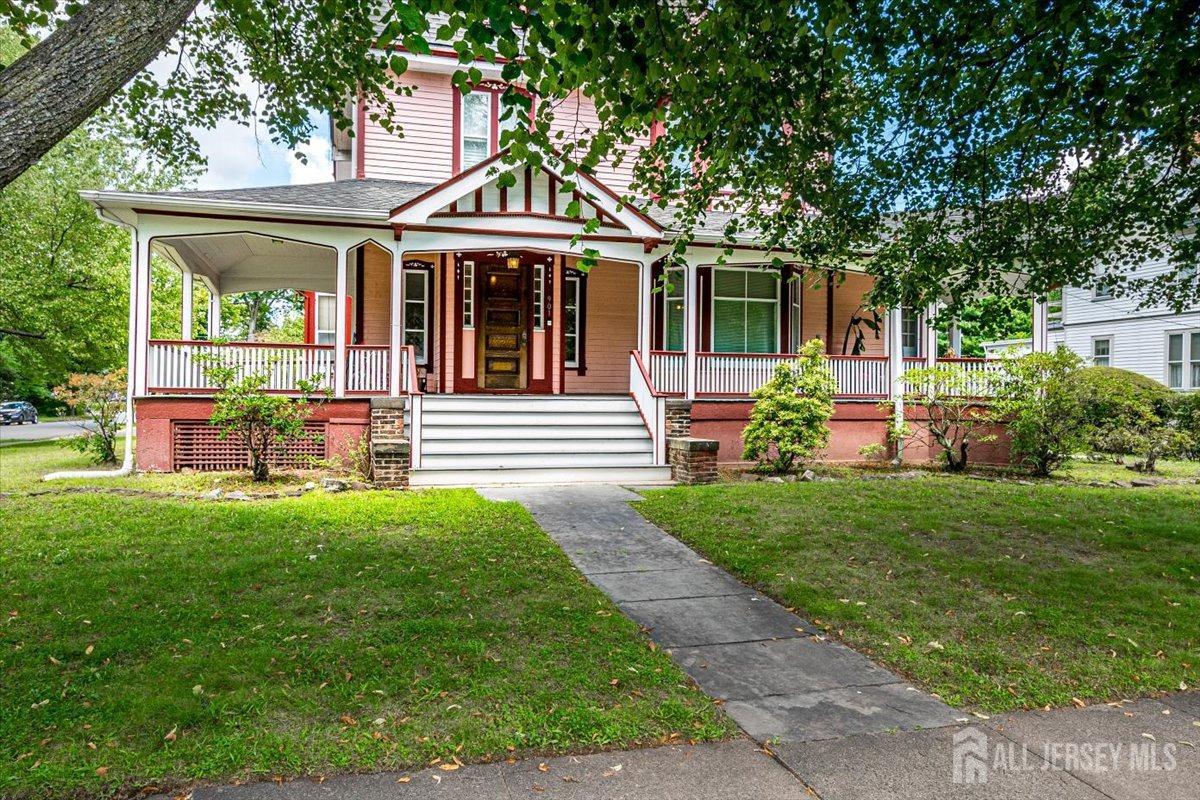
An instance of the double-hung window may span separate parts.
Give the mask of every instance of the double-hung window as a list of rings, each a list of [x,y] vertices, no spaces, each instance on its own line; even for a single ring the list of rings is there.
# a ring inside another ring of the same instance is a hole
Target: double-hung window
[[[664,349],[668,351],[681,351],[685,350],[686,290],[684,269],[674,268],[666,271],[664,276],[665,284],[663,288],[664,295],[663,340]]]
[[[427,364],[428,348],[429,270],[404,270],[404,345],[413,345],[416,362],[422,365]]]
[[[1172,332],[1167,335],[1166,358],[1166,381],[1169,388],[1183,390],[1200,390],[1200,329],[1191,331]]]
[[[324,293],[316,293],[316,301],[314,331],[314,343],[321,345],[333,345],[336,341],[336,295]]]
[[[504,113],[500,99],[503,89],[486,87],[479,88],[461,96],[461,126],[459,146],[461,155],[460,169],[465,170],[495,154],[499,150],[501,132],[515,127],[517,123],[517,114],[515,110],[509,113],[507,118],[501,119]]]
[[[1106,367],[1111,366],[1112,348],[1112,341],[1110,337],[1101,337],[1092,339],[1092,349],[1091,360],[1093,366],[1097,366]]]
[[[921,317],[913,307],[901,307],[901,340],[903,357],[916,357],[920,356]]]
[[[780,280],[774,273],[760,270],[715,268],[713,272],[712,325],[712,348],[714,352],[778,353]]]
[[[793,276],[788,284],[788,295],[790,299],[789,331],[791,352],[796,353],[801,345],[802,298],[803,282],[799,276]]]
[[[583,317],[585,301],[584,286],[584,277],[579,273],[569,272],[564,275],[562,306],[563,324],[564,364],[566,368],[582,370],[584,361],[583,351],[585,334]]]

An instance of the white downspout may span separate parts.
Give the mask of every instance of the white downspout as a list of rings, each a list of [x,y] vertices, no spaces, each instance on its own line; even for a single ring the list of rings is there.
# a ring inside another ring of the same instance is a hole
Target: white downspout
[[[101,219],[129,230],[131,235],[130,313],[129,318],[129,339],[127,361],[127,384],[125,418],[125,440],[122,466],[113,470],[73,470],[49,473],[43,477],[43,481],[79,478],[108,478],[125,477],[132,473],[134,468],[133,448],[134,426],[134,395],[133,376],[128,370],[135,357],[135,307],[137,287],[138,233],[136,226],[126,223],[106,214],[102,208],[97,208],[96,214]]]

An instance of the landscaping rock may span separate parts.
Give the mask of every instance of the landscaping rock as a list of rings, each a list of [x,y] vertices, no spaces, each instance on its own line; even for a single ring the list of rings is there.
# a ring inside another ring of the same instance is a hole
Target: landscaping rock
[[[327,477],[321,480],[321,487],[327,492],[333,493],[346,491],[349,487],[347,482],[339,479]]]
[[[755,482],[760,480],[760,476],[755,473],[749,472],[743,472],[740,476],[740,480],[748,482]]]
[[[315,490],[317,488],[317,484],[312,481],[308,481],[299,488],[301,493]]]
[[[250,496],[242,491],[232,491],[225,495],[225,498],[229,500],[249,500]]]
[[[221,489],[217,488],[201,495],[201,499],[212,500],[219,500],[224,495]]]
[[[816,480],[816,475],[811,469],[807,469],[799,476],[798,480],[805,482],[812,482]]]
[[[779,476],[768,476],[762,480],[766,482],[777,483],[783,483],[784,479]]]
[[[1147,479],[1135,479],[1130,482],[1131,486],[1136,487],[1152,487],[1158,485],[1158,481]]]
[[[783,477],[786,482],[795,482],[798,480],[798,476],[793,473],[789,473]]]

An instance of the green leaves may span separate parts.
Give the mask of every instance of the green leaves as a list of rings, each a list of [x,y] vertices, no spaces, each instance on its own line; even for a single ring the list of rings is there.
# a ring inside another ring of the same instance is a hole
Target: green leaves
[[[824,361],[824,342],[814,338],[801,347],[796,361],[783,361],[776,366],[773,378],[750,394],[755,402],[751,412],[749,425],[743,431],[744,450],[742,458],[770,465],[775,472],[788,472],[796,461],[810,458],[829,443],[830,432],[827,424],[835,409],[836,382]]]

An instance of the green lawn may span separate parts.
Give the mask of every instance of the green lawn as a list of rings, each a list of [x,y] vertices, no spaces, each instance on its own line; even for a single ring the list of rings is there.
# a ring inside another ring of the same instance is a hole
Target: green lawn
[[[190,780],[392,769],[527,753],[595,749],[670,739],[713,739],[730,735],[732,726],[606,598],[587,583],[519,505],[488,503],[471,491],[313,493],[294,499],[223,503],[96,494],[10,495],[0,503],[0,796],[59,797],[84,793],[132,793],[148,785],[168,789]],[[18,456],[30,453],[43,469],[53,460],[51,447],[4,448],[3,472],[30,470]]]
[[[827,627],[833,635],[942,695],[949,703],[993,711],[1142,695],[1200,685],[1200,486],[1122,489],[1046,484],[1032,486],[930,476],[908,480],[846,480],[824,483],[722,485],[650,491],[639,507],[645,515],[744,580]]]
[[[1127,465],[1132,464],[1140,459],[1133,457],[1126,457],[1126,464],[1117,464],[1111,460],[1097,461],[1090,461],[1080,458],[1072,459],[1053,477],[1066,480],[1080,482],[1096,481],[1113,482],[1126,482],[1145,478],[1173,480],[1200,480],[1200,461],[1188,461],[1164,459],[1158,462],[1155,473],[1149,474],[1140,473],[1129,469]]]

